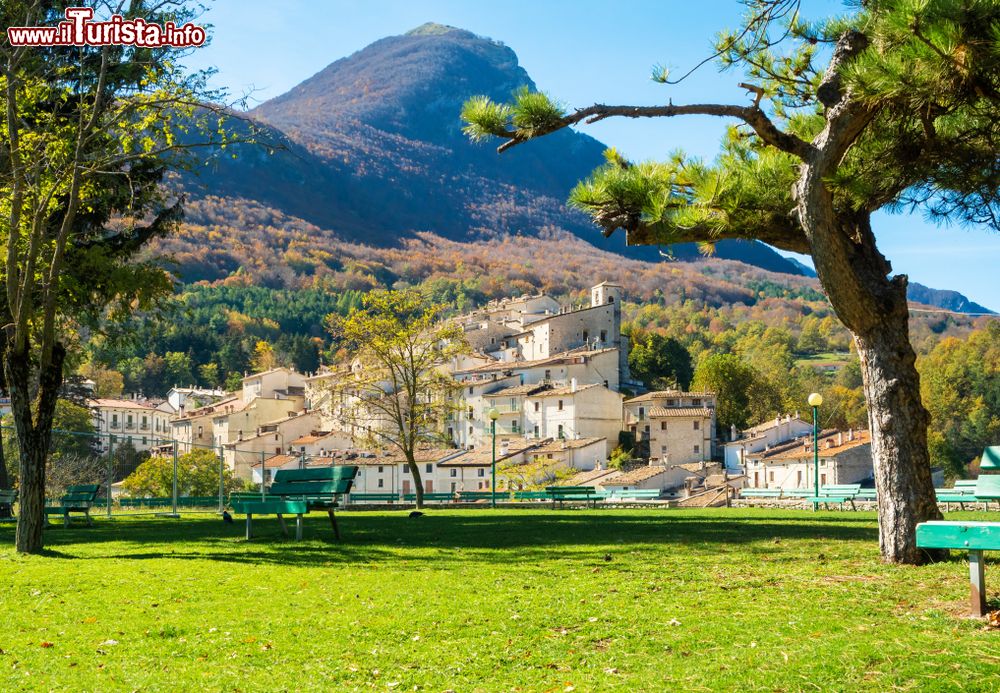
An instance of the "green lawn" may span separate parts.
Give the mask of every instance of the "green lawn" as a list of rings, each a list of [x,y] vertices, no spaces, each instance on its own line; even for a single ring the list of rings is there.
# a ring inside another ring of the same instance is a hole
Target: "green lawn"
[[[13,527],[0,525],[0,690],[373,690],[537,691],[598,690],[994,690],[1000,665],[1000,633],[967,618],[967,567],[962,558],[922,568],[885,566],[879,562],[873,513],[751,510],[539,510],[483,511],[434,511],[412,520],[402,512],[340,514],[344,543],[332,543],[326,519],[316,514],[306,525],[306,542],[281,540],[274,517],[255,522],[258,539],[244,542],[241,522],[228,526],[213,516],[100,520],[95,527],[49,530],[49,555],[21,558],[12,551]],[[999,576],[991,565],[987,577],[994,603]]]

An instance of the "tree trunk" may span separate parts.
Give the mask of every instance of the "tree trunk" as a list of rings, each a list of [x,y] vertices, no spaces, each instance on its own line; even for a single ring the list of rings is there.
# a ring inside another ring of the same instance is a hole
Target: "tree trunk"
[[[916,525],[921,522],[941,519],[931,476],[927,439],[929,416],[920,399],[918,374],[915,365],[915,354],[909,340],[904,281],[898,283],[903,287],[896,307],[880,328],[865,334],[855,334],[855,342],[859,354],[869,415],[878,503],[880,549],[884,560],[917,565],[931,556],[915,546]]]
[[[424,507],[424,490],[423,490],[421,477],[418,465],[412,455],[407,456],[407,461],[414,483],[414,487],[416,503],[416,508],[421,509]]]
[[[835,214],[828,192],[812,172],[805,172],[800,190],[800,217],[811,243],[817,273],[839,318],[852,333],[859,353],[868,410],[878,502],[880,549],[883,560],[895,563],[918,564],[937,556],[916,548],[915,528],[918,523],[941,518],[931,478],[927,438],[929,416],[921,401],[915,353],[909,340],[906,276],[889,277],[891,266],[878,250],[867,213]]]
[[[39,375],[36,409],[33,418],[30,382],[31,362],[27,349],[21,350],[8,349],[4,359],[5,375],[11,401],[15,428],[19,444],[19,511],[15,543],[17,551],[24,553],[40,553],[43,547],[46,463],[51,442],[51,433],[55,407],[62,382],[62,368],[65,355],[65,348],[57,342],[53,348],[51,362],[42,366]]]

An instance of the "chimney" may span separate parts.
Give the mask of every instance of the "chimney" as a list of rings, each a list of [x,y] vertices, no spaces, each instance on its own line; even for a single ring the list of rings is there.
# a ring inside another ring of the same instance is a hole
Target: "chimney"
[[[849,428],[848,435],[848,441],[853,441],[854,439],[854,435],[853,428]]]
[[[575,393],[577,390],[577,379],[574,377],[575,378],[571,378],[570,386],[571,390],[571,393]]]
[[[737,431],[735,425],[736,424],[731,424],[730,434],[731,438],[729,439],[734,440],[738,439],[737,438]]]
[[[843,445],[843,433],[842,431],[838,431],[837,441],[837,445],[838,447]]]

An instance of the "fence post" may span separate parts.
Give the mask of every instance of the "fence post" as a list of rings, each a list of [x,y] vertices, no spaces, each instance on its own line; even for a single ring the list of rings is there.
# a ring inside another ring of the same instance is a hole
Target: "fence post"
[[[265,476],[265,457],[266,453],[262,450],[260,454],[261,456],[261,480],[260,484],[261,498],[262,500],[266,500],[266,494],[265,485],[266,481]]]
[[[224,450],[223,445],[220,444],[219,449],[219,512],[220,514],[224,512],[224,468],[225,464],[224,457]]]
[[[114,456],[114,434],[109,434],[108,462],[107,477],[107,492],[106,496],[107,504],[106,516],[110,519],[112,515],[112,492]]]
[[[172,491],[172,512],[174,515],[178,515],[178,444],[175,439],[173,442],[173,468]]]

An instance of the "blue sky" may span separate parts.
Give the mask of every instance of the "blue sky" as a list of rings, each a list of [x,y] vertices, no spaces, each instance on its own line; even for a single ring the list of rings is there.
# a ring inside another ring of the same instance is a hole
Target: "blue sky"
[[[253,88],[253,98],[262,101],[278,95],[337,60],[385,36],[399,34],[429,21],[461,27],[510,45],[537,86],[568,105],[588,105],[594,102],[640,104],[715,101],[744,102],[738,73],[721,73],[708,64],[679,86],[663,86],[650,81],[652,67],[661,63],[680,75],[710,53],[710,40],[717,30],[738,24],[743,7],[733,0],[702,0],[696,3],[678,0],[620,0],[616,2],[592,0],[512,0],[499,4],[476,0],[270,0],[217,0],[203,20],[215,26],[212,45],[196,50],[188,62],[195,67],[217,67],[216,83],[236,95]],[[928,286],[957,290],[987,307],[1000,311],[1000,284],[993,279],[1000,264],[1000,236],[984,229],[940,228],[925,223],[920,217],[879,215],[875,221],[880,247],[895,269]],[[634,159],[656,158],[678,148],[708,158],[714,154],[726,123],[718,118],[698,117],[651,121],[609,120],[581,129]],[[807,12],[823,14],[842,12],[842,3],[825,0],[803,0]]]

